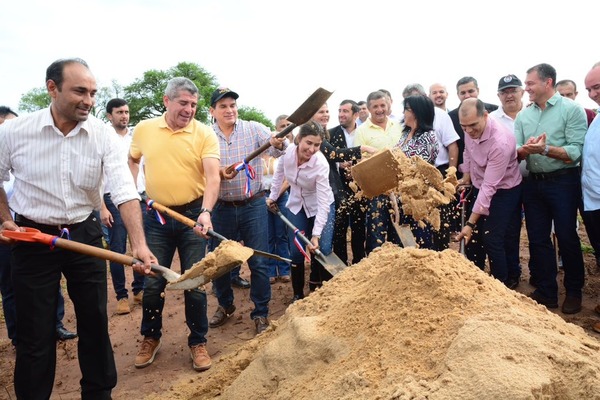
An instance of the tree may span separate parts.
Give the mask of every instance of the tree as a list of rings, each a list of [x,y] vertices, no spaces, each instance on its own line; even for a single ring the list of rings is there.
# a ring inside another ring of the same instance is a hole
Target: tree
[[[263,112],[253,107],[244,106],[239,108],[238,109],[238,117],[243,120],[252,121],[256,121],[261,123],[266,126],[272,130],[276,129],[271,121],[265,116]]]
[[[51,98],[47,92],[46,87],[39,87],[31,90],[22,96],[20,100],[18,108],[22,111],[29,113],[45,108],[49,106],[51,102]]]

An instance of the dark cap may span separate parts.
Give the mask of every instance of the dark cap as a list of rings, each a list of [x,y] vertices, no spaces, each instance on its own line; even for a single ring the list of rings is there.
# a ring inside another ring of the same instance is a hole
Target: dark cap
[[[224,88],[223,87],[216,89],[213,93],[211,97],[211,106],[212,108],[215,104],[217,102],[223,98],[228,97],[230,97],[236,100],[239,98],[239,95],[228,88]]]
[[[501,91],[507,88],[511,88],[522,87],[522,83],[517,76],[510,74],[512,75],[508,75],[501,78],[498,85],[498,91]]]

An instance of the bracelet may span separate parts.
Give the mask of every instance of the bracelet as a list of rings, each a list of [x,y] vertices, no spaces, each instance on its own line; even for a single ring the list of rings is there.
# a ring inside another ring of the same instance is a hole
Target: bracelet
[[[469,221],[468,221],[464,224],[467,226],[471,228],[471,229],[475,229],[475,226],[477,226],[473,223]]]
[[[204,213],[208,213],[210,215],[212,214],[212,210],[210,210],[206,208],[201,208],[200,213],[200,214]]]
[[[540,154],[543,156],[547,156],[549,152],[550,148],[550,146],[548,145],[546,145],[542,153]]]

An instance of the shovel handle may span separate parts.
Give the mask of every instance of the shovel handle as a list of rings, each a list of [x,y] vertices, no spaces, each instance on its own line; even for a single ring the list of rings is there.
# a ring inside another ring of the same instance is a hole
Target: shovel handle
[[[283,215],[279,209],[277,209],[276,213],[287,226],[295,232],[297,231],[297,234],[303,242],[307,245],[312,245],[312,243],[305,235],[300,232],[296,226]],[[322,256],[322,252],[318,249],[313,250],[317,256]]]
[[[202,228],[202,225],[195,221],[159,203],[152,201],[150,204],[152,208],[160,212],[165,214],[189,227],[193,228],[197,226]],[[225,237],[210,229],[206,232],[211,236],[212,236],[222,241],[227,240]]]
[[[243,159],[246,164],[250,162],[250,161],[258,156],[270,147],[271,147],[270,141],[267,142],[252,152]],[[275,138],[283,138],[294,129],[297,125],[292,123],[282,130],[275,135]],[[234,169],[234,164],[231,165],[226,168],[226,173],[231,173]]]

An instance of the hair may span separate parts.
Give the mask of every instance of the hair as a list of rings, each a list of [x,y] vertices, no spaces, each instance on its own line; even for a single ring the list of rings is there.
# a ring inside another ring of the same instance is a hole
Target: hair
[[[16,117],[18,117],[18,114],[9,107],[7,106],[0,106],[0,118],[4,118],[8,115],[11,114],[15,116]]]
[[[173,77],[168,83],[164,93],[171,101],[179,96],[179,92],[183,90],[187,91],[192,95],[200,93],[197,87],[194,82],[187,78],[183,77]]]
[[[460,79],[459,79],[456,85],[456,90],[458,91],[460,86],[466,84],[473,82],[476,88],[478,89],[478,84],[477,80],[473,77],[469,76],[466,76]]]
[[[577,87],[576,83],[572,80],[568,79],[564,79],[557,82],[554,87],[555,87],[555,89],[559,86],[565,85],[569,85],[569,84],[573,85],[575,93],[576,91],[577,93]]]
[[[367,103],[366,101],[362,100],[360,101],[358,101],[357,104],[359,106],[366,105]]]
[[[391,92],[385,89],[381,89],[377,90],[383,93],[388,97],[391,99],[392,99]]]
[[[412,83],[414,84],[410,84],[405,87],[402,93],[403,97],[406,98],[412,95],[412,92],[418,92],[420,95],[427,96],[427,95],[422,85],[418,83]]]
[[[276,126],[283,120],[287,119],[290,116],[286,114],[281,114],[283,115],[280,115],[276,118],[275,123]]]
[[[294,140],[294,143],[297,145],[304,137],[309,136],[319,136],[324,141],[326,135],[325,130],[321,124],[312,120],[302,125],[301,124],[299,131]]]
[[[403,105],[405,109],[408,108],[413,112],[418,125],[415,134],[416,135],[433,130],[433,123],[435,114],[433,101],[426,96],[420,95],[410,95],[404,99]],[[405,127],[405,130],[410,130],[410,127]]]
[[[367,106],[369,106],[372,101],[386,98],[386,94],[380,90],[377,91],[373,92],[371,92],[367,97]]]
[[[62,86],[64,79],[63,73],[64,67],[71,64],[76,63],[80,64],[89,69],[88,65],[83,59],[79,58],[67,58],[65,59],[60,59],[55,61],[47,68],[46,73],[46,82],[52,80],[55,84],[59,91],[62,90]]]
[[[109,100],[106,105],[106,113],[108,114],[112,114],[113,109],[128,105],[127,101],[123,99],[119,98],[114,98],[110,100]]]
[[[344,99],[340,104],[340,106],[347,104],[350,104],[352,113],[354,114],[358,113],[360,109],[358,105],[355,101],[348,99]]]
[[[484,116],[485,110],[485,106],[483,102],[479,99],[472,99],[475,100],[475,107],[477,116],[480,117]],[[465,101],[461,102],[458,108],[458,113],[461,115],[465,115],[467,111],[463,111],[463,105],[466,103],[468,105],[464,106],[465,107],[471,107],[470,104],[474,101],[470,100],[472,101]],[[471,99],[466,99],[469,100]]]
[[[533,72],[537,72],[538,75],[541,80],[550,79],[552,80],[552,84],[554,85],[556,81],[556,72],[555,68],[550,65],[546,63],[543,63],[536,65],[527,70],[527,75]]]

